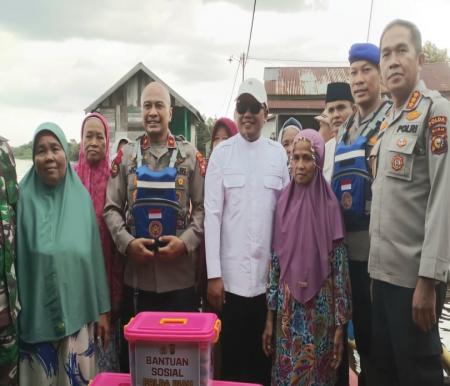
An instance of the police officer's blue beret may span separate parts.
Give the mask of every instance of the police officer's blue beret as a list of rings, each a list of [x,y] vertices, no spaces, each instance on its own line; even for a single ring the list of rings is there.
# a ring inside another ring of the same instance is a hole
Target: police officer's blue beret
[[[349,63],[351,64],[356,61],[365,60],[377,65],[379,64],[380,60],[380,52],[378,47],[373,44],[369,43],[356,43],[351,46],[349,53]]]

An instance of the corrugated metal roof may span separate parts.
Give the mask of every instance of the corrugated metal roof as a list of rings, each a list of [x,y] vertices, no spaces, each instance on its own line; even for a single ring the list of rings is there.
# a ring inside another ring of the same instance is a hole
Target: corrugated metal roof
[[[265,87],[270,100],[270,96],[312,96],[325,95],[328,83],[335,82],[349,82],[350,67],[267,67],[264,71],[264,75]],[[425,65],[422,71],[422,78],[428,88],[443,92],[450,91],[450,68],[449,63],[434,63]]]
[[[322,111],[325,107],[325,100],[311,100],[307,99],[307,100],[292,99],[290,100],[268,100],[269,111],[280,109],[302,110],[318,110]]]
[[[268,95],[305,95],[309,96],[318,95],[325,95],[328,83],[335,82],[347,82],[349,77],[349,67],[281,67],[275,68],[271,68],[265,68],[264,73],[265,86]]]

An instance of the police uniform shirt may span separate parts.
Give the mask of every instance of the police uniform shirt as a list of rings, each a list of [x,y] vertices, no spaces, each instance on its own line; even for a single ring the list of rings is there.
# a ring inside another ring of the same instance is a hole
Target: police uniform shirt
[[[221,143],[213,152],[209,161],[205,183],[205,234],[208,279],[222,277],[224,282],[225,290],[234,294],[247,297],[252,297],[265,293],[271,250],[273,216],[279,195],[283,187],[289,183],[286,154],[281,144],[263,137],[251,142],[244,139],[241,135],[237,135]]]
[[[384,100],[376,110],[365,118],[361,118],[358,111],[354,116],[354,118],[349,120],[343,125],[343,129],[339,137],[344,140],[347,145],[354,143],[357,139],[371,123],[375,119],[379,119],[378,114],[382,108],[387,108],[386,104],[392,105],[389,101]],[[354,261],[367,262],[369,257],[370,243],[370,239],[368,230],[362,231],[346,232],[346,243],[348,247],[348,258]],[[377,136],[376,132],[372,137],[367,139],[366,152],[368,158]],[[368,207],[366,211],[370,211],[370,207]]]
[[[450,102],[443,98],[438,92],[427,89],[421,80],[403,107],[394,114],[391,109],[382,125],[378,141],[371,152],[374,157],[373,168],[376,177],[372,187],[373,195],[370,228],[371,243],[369,261],[369,273],[372,278],[402,287],[415,288],[418,276],[446,281],[449,266],[450,242],[448,235],[450,216],[450,206],[448,202],[450,195],[450,158],[448,154],[447,129],[450,112]]]
[[[172,151],[176,151],[176,145],[181,149],[178,153],[176,165],[177,173],[175,184],[177,197],[182,209],[179,213],[177,223],[177,236],[186,244],[187,254],[174,259],[165,260],[156,258],[145,264],[136,265],[131,259],[126,259],[124,277],[125,284],[131,287],[137,286],[141,290],[156,292],[166,292],[194,286],[195,276],[196,252],[203,236],[204,206],[203,208],[205,162],[203,158],[193,145],[183,139],[176,138],[169,133],[166,146],[152,146],[145,135],[141,137],[141,144],[143,163],[153,170],[161,170],[169,165]],[[134,201],[137,186],[136,181],[136,142],[125,145],[113,162],[107,189],[104,213],[104,218],[119,252],[125,254],[127,246],[134,238],[132,234],[133,220],[129,209]]]

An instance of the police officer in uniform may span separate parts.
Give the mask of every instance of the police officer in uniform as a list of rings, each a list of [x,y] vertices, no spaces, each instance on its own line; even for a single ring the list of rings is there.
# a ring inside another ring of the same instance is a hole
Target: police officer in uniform
[[[450,239],[447,235],[450,215],[450,158],[448,154],[447,126],[450,115],[450,103],[437,92],[428,89],[420,79],[420,72],[424,62],[420,32],[414,24],[403,20],[394,20],[384,29],[380,41],[381,60],[380,64],[383,82],[392,96],[393,106],[381,126],[377,142],[372,151],[375,180],[372,186],[373,194],[370,229],[371,241],[369,259],[369,272],[372,279],[372,353],[376,370],[376,385],[429,386],[443,385],[443,372],[440,360],[441,346],[439,335],[437,311],[439,282],[446,283],[450,257]]]
[[[391,106],[390,102],[381,99],[381,77],[379,65],[380,55],[378,47],[369,43],[357,43],[351,46],[349,53],[350,71],[350,87],[357,111],[351,115],[341,129],[337,141],[334,171],[332,186],[342,207],[346,229],[346,239],[348,250],[349,268],[352,290],[353,324],[356,344],[360,360],[361,370],[359,374],[359,386],[370,384],[370,312],[371,308],[370,293],[370,279],[368,273],[368,262],[370,243],[368,231],[369,227],[371,196],[371,182],[372,178],[367,161],[378,134],[380,126]]]
[[[125,256],[124,291],[124,300],[122,314],[122,321],[125,325],[135,313],[143,311],[197,311],[199,307],[199,300],[194,287],[195,280],[196,252],[203,236],[204,206],[203,208],[205,161],[194,146],[181,137],[175,137],[170,133],[169,126],[172,116],[169,91],[159,82],[152,82],[146,86],[141,95],[142,121],[145,132],[136,142],[125,145],[112,163],[111,176],[107,188],[104,217],[118,250]],[[128,345],[124,340],[121,352],[121,371],[128,372]]]

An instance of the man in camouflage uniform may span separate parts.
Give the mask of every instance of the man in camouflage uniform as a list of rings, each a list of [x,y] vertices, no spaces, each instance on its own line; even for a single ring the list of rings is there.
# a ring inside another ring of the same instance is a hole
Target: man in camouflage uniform
[[[141,97],[142,121],[145,133],[134,142],[124,146],[112,163],[111,174],[107,189],[104,213],[105,220],[119,252],[125,255],[124,290],[124,300],[122,312],[122,322],[127,323],[136,312],[147,311],[197,311],[200,305],[199,298],[194,287],[195,281],[197,251],[203,236],[204,206],[203,208],[205,161],[194,146],[181,137],[175,137],[170,133],[169,126],[172,116],[170,96],[166,88],[160,83],[152,82],[143,89]],[[132,208],[140,186],[148,186],[151,182],[138,180],[137,168],[141,171],[141,164],[147,166],[148,170],[162,172],[168,169],[175,159],[176,176],[173,182],[152,182],[156,185],[173,185],[180,208],[176,221],[176,235],[154,236],[152,232],[164,227],[165,216],[150,210],[148,216],[152,218],[149,228],[149,234],[166,245],[154,251],[154,240],[149,237],[138,237],[136,231],[138,227],[132,212]],[[128,372],[128,343],[124,341],[121,357],[121,371]]]
[[[17,370],[18,354],[16,322],[18,312],[20,308],[18,301],[15,268],[15,261],[16,257],[15,248],[16,216],[15,210],[18,199],[18,187],[14,159],[10,148],[7,143],[6,139],[0,136],[0,243],[1,247],[0,262],[0,385],[17,385]]]

